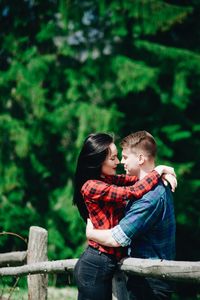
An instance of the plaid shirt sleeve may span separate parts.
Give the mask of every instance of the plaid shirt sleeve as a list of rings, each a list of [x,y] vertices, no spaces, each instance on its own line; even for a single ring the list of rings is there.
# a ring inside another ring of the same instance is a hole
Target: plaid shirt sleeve
[[[99,201],[99,200],[107,202],[120,202],[134,198],[140,198],[146,193],[151,190],[153,186],[155,186],[158,182],[160,175],[154,170],[143,178],[143,179],[135,183],[134,185],[130,186],[126,186],[122,187],[114,185],[111,185],[99,180],[88,180],[83,186],[81,190],[82,194],[87,197],[93,200],[94,201]]]
[[[124,232],[121,228],[120,225],[116,225],[115,227],[111,229],[111,232],[112,236],[117,243],[118,241],[118,245],[119,244],[123,247],[125,247],[131,244],[131,240]]]
[[[118,186],[128,186],[132,185],[138,181],[138,177],[136,176],[131,176],[123,174],[119,175],[114,175],[106,176],[104,177],[104,181],[109,184],[114,184]]]

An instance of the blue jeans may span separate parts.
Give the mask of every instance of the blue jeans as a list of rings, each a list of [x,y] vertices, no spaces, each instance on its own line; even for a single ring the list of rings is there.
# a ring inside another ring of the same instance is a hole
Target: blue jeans
[[[76,265],[74,271],[74,275],[78,289],[78,300],[112,300],[112,279],[117,267],[117,262],[116,258],[112,255],[106,254],[95,249],[89,246],[81,256]]]
[[[134,275],[129,275],[127,285],[128,292],[129,296],[129,300],[169,300],[171,299],[172,291],[173,293],[172,285],[165,281],[159,279],[151,278],[147,278],[141,277]]]

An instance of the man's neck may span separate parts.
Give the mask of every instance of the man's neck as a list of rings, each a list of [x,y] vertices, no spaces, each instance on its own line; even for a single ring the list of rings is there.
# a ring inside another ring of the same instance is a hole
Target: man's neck
[[[143,178],[155,168],[155,164],[154,163],[151,163],[141,166],[141,168],[140,168],[138,176],[139,180],[143,179]]]

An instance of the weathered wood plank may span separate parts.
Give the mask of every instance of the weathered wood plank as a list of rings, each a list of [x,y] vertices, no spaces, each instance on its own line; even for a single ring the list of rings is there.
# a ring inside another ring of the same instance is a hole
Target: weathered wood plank
[[[116,271],[112,281],[112,300],[128,300],[128,294],[126,286],[126,280],[124,272],[120,271]]]
[[[128,258],[124,259],[120,265],[120,269],[128,273],[136,274],[142,276],[149,276],[159,278],[163,278],[171,280],[193,282],[200,283],[200,261],[194,262],[157,260],[144,259]],[[30,274],[51,273],[59,273],[70,272],[73,270],[76,263],[79,259],[68,259],[66,260],[61,260],[35,263],[18,267],[10,267],[0,268],[0,276],[22,276]]]
[[[65,260],[59,260],[55,261],[39,262],[30,264],[18,267],[8,267],[0,268],[0,276],[23,276],[33,274],[54,273],[59,273],[72,272],[76,263],[79,259],[69,259]]]
[[[186,281],[196,283],[200,283],[200,261],[191,262],[185,261],[178,261],[156,260],[145,259],[131,258],[125,258],[121,263],[120,269],[128,273],[136,274],[142,276],[147,276],[172,280],[181,281]]]
[[[0,254],[0,267],[8,266],[12,266],[21,265],[25,263],[26,263],[27,253],[27,251],[15,251],[17,252],[1,253]]]
[[[46,230],[40,227],[32,226],[31,228],[30,226],[29,237],[28,245],[27,258],[27,264],[31,264],[36,262],[43,262],[48,260],[47,255],[47,238],[48,234]],[[48,278],[47,274],[42,273],[44,274],[32,275],[28,276],[28,299],[31,300],[46,300],[47,298]]]

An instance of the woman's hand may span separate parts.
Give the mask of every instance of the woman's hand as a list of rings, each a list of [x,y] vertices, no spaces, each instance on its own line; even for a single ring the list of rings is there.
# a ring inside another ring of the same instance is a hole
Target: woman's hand
[[[88,217],[87,221],[86,230],[86,235],[87,239],[90,239],[92,237],[90,236],[92,229],[93,231],[93,225],[90,219]]]
[[[164,165],[160,165],[154,168],[154,170],[156,170],[160,175],[165,174],[170,174],[176,177],[176,175],[173,167],[171,167]]]
[[[172,192],[174,192],[177,186],[177,180],[175,176],[170,174],[163,174],[162,176],[162,180],[165,186],[169,185],[167,184],[169,183],[171,187]]]

